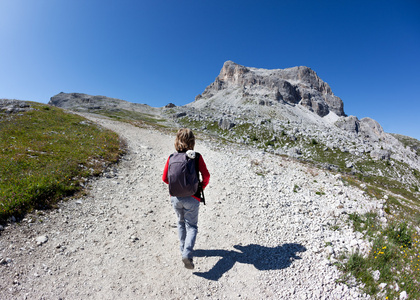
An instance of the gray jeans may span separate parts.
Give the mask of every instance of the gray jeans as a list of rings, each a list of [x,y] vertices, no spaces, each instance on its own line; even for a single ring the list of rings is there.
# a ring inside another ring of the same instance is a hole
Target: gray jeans
[[[178,221],[177,225],[180,243],[180,247],[182,258],[192,258],[193,256],[192,252],[195,242],[198,229],[197,227],[200,202],[192,197],[176,197],[172,196],[171,201],[176,213]]]

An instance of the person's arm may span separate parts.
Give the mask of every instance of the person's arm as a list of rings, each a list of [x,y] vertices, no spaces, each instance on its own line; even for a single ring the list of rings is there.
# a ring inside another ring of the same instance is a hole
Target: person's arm
[[[170,158],[169,156],[165,165],[162,177],[162,180],[167,184],[169,184],[167,173],[168,174],[169,158]]]
[[[203,158],[200,154],[199,161],[199,172],[201,173],[202,179],[202,184],[203,190],[208,184],[210,179],[210,175]]]

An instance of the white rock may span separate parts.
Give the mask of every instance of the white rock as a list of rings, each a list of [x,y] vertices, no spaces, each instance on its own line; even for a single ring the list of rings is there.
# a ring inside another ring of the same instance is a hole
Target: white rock
[[[401,292],[399,298],[400,300],[404,300],[408,299],[408,295],[407,295],[406,291],[402,291],[404,292]]]
[[[334,250],[332,246],[328,246],[325,248],[325,252],[329,255],[330,255],[334,254]]]
[[[352,248],[356,248],[358,245],[358,241],[354,239],[350,241],[350,245]]]
[[[380,289],[384,289],[387,285],[387,283],[382,283],[379,285]]]
[[[41,245],[47,242],[48,240],[48,236],[44,235],[42,236],[40,236],[36,238],[37,245]]]

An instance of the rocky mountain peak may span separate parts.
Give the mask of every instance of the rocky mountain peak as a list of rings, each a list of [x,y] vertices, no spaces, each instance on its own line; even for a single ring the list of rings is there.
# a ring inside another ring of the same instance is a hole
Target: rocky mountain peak
[[[328,115],[330,111],[334,112],[337,116],[345,116],[342,100],[333,94],[328,84],[320,79],[316,73],[308,67],[302,66],[285,69],[275,69],[271,70],[246,67],[227,60],[224,64],[218,76],[213,83],[208,86],[202,94],[197,96],[195,100],[208,100],[220,96],[220,93],[228,90],[232,91],[236,91],[236,102],[239,97],[242,103],[254,102],[256,104],[270,106],[280,104],[302,105],[322,117]],[[230,101],[226,97],[225,101]]]
[[[239,77],[248,72],[250,72],[248,68],[244,66],[242,66],[231,61],[226,61],[224,64],[218,77],[220,79],[218,80],[229,81],[234,81],[238,79]]]

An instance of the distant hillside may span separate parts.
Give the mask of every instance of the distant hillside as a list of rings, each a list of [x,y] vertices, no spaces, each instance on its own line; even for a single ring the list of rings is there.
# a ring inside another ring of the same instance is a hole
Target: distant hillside
[[[114,98],[110,98],[105,96],[93,96],[81,93],[66,93],[62,92],[50,98],[49,105],[50,105],[68,109],[83,111],[90,111],[101,110],[101,109],[113,111],[126,110],[144,111],[148,111],[152,112],[157,110],[145,104],[141,104],[133,103],[118,99]]]
[[[411,137],[406,136],[398,134],[390,134],[396,138],[407,147],[411,148],[412,150],[416,152],[419,157],[420,155],[420,141]]]
[[[160,118],[162,109],[151,107],[145,104],[132,103],[127,101],[114,98],[110,98],[105,96],[94,96],[81,93],[66,93],[62,92],[50,98],[49,105],[80,112],[84,112],[95,113],[105,115],[116,119],[127,118],[134,121],[142,121],[166,124],[168,120]]]

